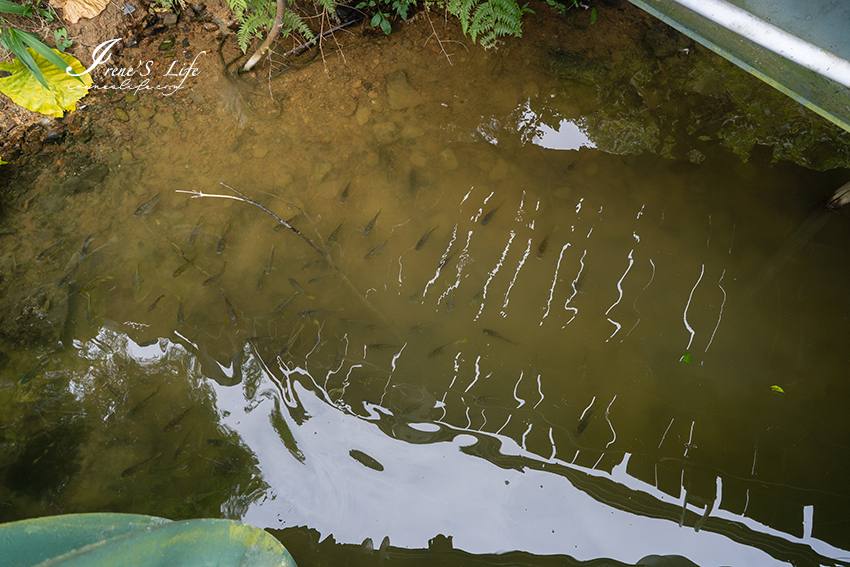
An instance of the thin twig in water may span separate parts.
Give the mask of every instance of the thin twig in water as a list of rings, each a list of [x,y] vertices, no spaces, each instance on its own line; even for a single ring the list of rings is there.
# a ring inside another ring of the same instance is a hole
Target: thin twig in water
[[[449,64],[453,66],[450,56],[447,52],[444,45],[442,40],[439,37],[434,26],[429,13],[427,6],[424,11],[431,27],[433,32],[431,36],[425,41],[425,46],[430,40],[433,35],[440,47],[440,51],[446,58]],[[464,46],[465,49],[466,47],[463,43],[457,42]]]
[[[176,190],[176,192],[189,194],[193,195],[192,198],[208,197],[215,198],[226,198],[241,201],[256,206],[274,218],[286,228],[292,231],[300,237],[318,252],[324,256],[324,252],[319,248],[308,238],[295,228],[279,217],[274,213],[262,205],[242,194],[238,191],[221,182],[222,185],[235,192],[239,197],[217,194],[206,194],[197,190],[185,191],[187,190]]]

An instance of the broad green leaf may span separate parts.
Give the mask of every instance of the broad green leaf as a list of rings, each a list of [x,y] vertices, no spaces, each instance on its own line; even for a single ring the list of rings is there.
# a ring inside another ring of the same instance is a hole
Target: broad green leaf
[[[597,21],[598,15],[596,8],[592,8],[591,11],[590,17],[590,21],[591,25],[595,23]]]
[[[9,163],[7,162],[6,162],[1,159],[0,160],[0,165],[3,165]]]
[[[61,70],[30,49],[26,49],[27,54],[41,72],[46,86],[39,81],[22,62],[20,57],[9,63],[0,63],[0,69],[10,72],[10,76],[0,79],[0,91],[7,95],[16,103],[31,110],[60,118],[64,111],[73,111],[77,101],[87,94],[87,87],[93,83],[89,74],[83,74],[81,82],[67,74],[64,68],[70,65],[76,73],[83,73],[85,69],[79,61],[72,56],[52,51],[65,62]]]
[[[780,386],[776,385],[772,385],[770,388],[772,389],[770,390],[780,393],[784,393],[784,391]]]
[[[682,356],[681,361],[687,363],[691,363],[691,355],[690,353],[686,353]]]
[[[31,10],[31,6],[22,6],[9,1],[10,0],[0,0],[0,13],[4,13],[17,14],[27,15]]]
[[[289,552],[270,534],[256,527],[236,521],[210,519],[175,521],[143,515],[106,513],[65,515],[14,522],[0,525],[0,547],[5,561],[12,565],[24,567],[46,564],[56,567],[116,567],[120,566],[149,567],[164,565],[183,567],[214,565],[221,567],[297,567]]]

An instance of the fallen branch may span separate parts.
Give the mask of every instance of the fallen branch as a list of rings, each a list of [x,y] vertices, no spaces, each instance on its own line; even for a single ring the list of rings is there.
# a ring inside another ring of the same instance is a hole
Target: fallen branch
[[[316,246],[312,241],[297,229],[289,224],[267,208],[253,200],[231,187],[221,182],[221,185],[235,192],[238,196],[215,194],[207,194],[197,190],[176,190],[175,192],[180,193],[191,194],[193,198],[199,198],[203,197],[231,199],[241,201],[256,206],[277,220],[282,225],[296,234],[306,242],[315,250],[324,256],[324,251]]]

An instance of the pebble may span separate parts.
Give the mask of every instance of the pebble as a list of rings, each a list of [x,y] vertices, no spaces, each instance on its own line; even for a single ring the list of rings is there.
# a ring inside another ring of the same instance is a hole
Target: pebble
[[[120,108],[116,108],[114,114],[116,119],[122,122],[127,122],[129,121],[129,117],[127,113],[127,112]]]

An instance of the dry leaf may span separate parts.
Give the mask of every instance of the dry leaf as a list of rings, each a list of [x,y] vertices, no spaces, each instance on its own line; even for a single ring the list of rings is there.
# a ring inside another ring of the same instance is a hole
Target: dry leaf
[[[50,0],[49,4],[55,8],[63,8],[64,19],[71,23],[77,23],[80,18],[93,18],[99,14],[110,2],[110,0]]]

